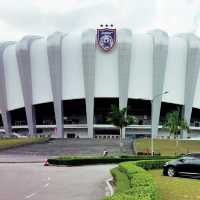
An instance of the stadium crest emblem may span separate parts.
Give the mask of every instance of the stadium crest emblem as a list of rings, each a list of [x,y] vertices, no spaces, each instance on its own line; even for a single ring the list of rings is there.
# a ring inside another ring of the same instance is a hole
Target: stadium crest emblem
[[[97,43],[100,48],[106,52],[111,51],[114,46],[116,42],[116,29],[107,28],[103,28],[101,29],[97,29]]]

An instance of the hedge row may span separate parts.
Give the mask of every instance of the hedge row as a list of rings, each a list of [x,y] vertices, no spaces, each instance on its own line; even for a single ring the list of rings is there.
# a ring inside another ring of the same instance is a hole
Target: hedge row
[[[54,165],[59,165],[78,166],[83,165],[102,164],[114,164],[129,161],[147,160],[151,160],[153,159],[155,160],[166,159],[170,160],[178,157],[170,156],[153,156],[155,157],[149,156],[122,156],[120,157],[60,157],[58,158],[48,159],[49,164]]]
[[[111,173],[112,174],[115,184],[116,184],[115,187],[116,185],[115,191],[116,193],[120,193],[130,188],[129,180],[126,174],[120,171],[119,168],[120,167],[117,167],[113,169],[112,168]]]
[[[108,197],[103,200],[158,200],[160,199],[157,186],[156,185],[152,177],[145,169],[155,169],[163,167],[161,166],[167,161],[165,160],[143,160],[141,161],[120,163],[118,167],[113,170],[112,171],[113,176],[116,184],[116,188],[115,193],[112,197]]]
[[[135,162],[136,166],[140,167],[146,170],[157,169],[159,169],[163,167],[164,163],[168,161],[169,160],[171,159],[165,159],[167,158],[161,160],[157,159],[159,160],[145,160],[137,161]]]

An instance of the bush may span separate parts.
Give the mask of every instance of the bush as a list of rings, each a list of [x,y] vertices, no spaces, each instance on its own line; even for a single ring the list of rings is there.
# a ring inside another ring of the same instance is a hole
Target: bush
[[[120,193],[130,188],[129,180],[126,174],[120,171],[118,167],[117,167],[113,169],[112,168],[111,173],[116,184],[115,192],[118,193]]]
[[[136,161],[135,164],[140,167],[141,167],[146,170],[154,169],[158,169],[162,168],[163,164],[170,159],[163,159],[161,160],[146,160]]]
[[[158,200],[160,199],[157,186],[154,181],[152,176],[144,169],[157,169],[162,167],[162,165],[168,160],[164,159],[166,160],[143,160],[132,162],[126,162],[120,163],[118,167],[113,170],[112,173],[116,182],[116,190],[115,194],[111,197],[108,197],[103,200]],[[121,189],[117,188],[121,185]],[[121,183],[124,182],[126,183]],[[129,186],[124,186],[127,185]]]
[[[151,152],[147,151],[145,152],[137,152],[137,155],[151,155]],[[154,151],[154,156],[160,156],[161,155],[160,151],[159,153],[155,153]]]
[[[178,157],[166,156],[153,156],[155,157],[149,156],[123,156],[119,157],[62,157],[50,159],[48,159],[49,164],[54,165],[61,165],[78,166],[83,165],[102,164],[115,164],[128,161],[148,160],[152,160],[152,157],[154,160],[167,159],[171,159],[176,158]]]

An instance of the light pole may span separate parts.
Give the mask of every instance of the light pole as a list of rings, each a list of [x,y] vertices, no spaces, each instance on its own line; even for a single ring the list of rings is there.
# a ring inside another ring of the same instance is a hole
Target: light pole
[[[164,92],[159,94],[153,97],[153,99],[151,101],[151,154],[153,157],[154,153],[154,143],[153,138],[154,140],[153,135],[153,104],[155,99],[163,95],[168,93],[168,91],[166,91]]]

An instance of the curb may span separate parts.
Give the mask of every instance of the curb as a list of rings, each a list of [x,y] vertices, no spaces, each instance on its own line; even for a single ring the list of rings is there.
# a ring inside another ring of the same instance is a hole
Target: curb
[[[109,183],[114,179],[110,178],[106,180],[106,184],[110,194],[108,195],[111,196],[114,194],[114,190],[111,184]]]

